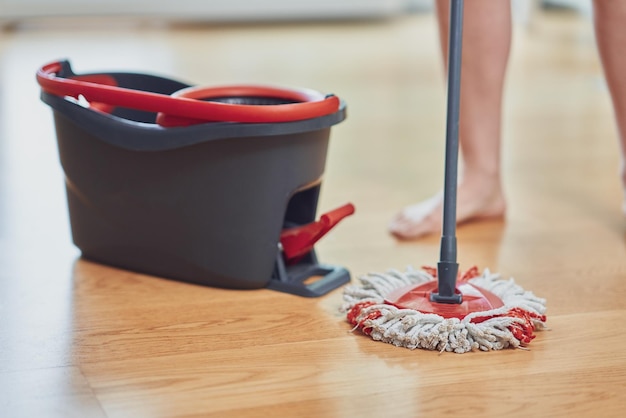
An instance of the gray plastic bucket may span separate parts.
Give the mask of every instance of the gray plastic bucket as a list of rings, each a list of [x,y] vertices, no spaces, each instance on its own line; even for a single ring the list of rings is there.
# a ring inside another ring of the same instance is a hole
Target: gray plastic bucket
[[[87,259],[143,273],[210,286],[238,289],[255,289],[268,287],[305,296],[319,296],[349,281],[349,274],[344,267],[320,265],[313,249],[295,265],[285,265],[281,255],[279,241],[282,228],[314,222],[331,127],[345,119],[345,103],[335,113],[312,119],[279,123],[249,123],[215,122],[166,129],[154,123],[157,114],[117,107],[112,113],[104,113],[42,91],[41,99],[53,109],[60,159],[64,170],[73,241]],[[109,73],[123,87],[170,94],[189,85],[164,78],[145,74]],[[314,276],[319,279],[311,283],[304,283]]]

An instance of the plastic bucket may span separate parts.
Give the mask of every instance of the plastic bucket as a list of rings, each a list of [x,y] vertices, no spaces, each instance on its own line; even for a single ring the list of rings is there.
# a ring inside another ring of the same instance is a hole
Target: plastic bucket
[[[342,267],[320,265],[313,250],[295,265],[285,266],[280,257],[280,233],[286,226],[303,225],[315,220],[317,202],[324,170],[331,126],[345,120],[345,105],[343,101],[335,112],[310,119],[270,123],[214,122],[167,128],[156,124],[157,113],[118,107],[106,109],[85,105],[43,90],[41,99],[52,108],[61,163],[64,171],[73,241],[85,258],[131,270],[197,284],[238,289],[276,288],[305,296],[318,296],[350,280],[348,272]],[[184,83],[151,75],[123,73],[106,73],[118,86],[169,95],[190,86]],[[322,275],[321,279],[311,284],[304,283],[308,277]]]

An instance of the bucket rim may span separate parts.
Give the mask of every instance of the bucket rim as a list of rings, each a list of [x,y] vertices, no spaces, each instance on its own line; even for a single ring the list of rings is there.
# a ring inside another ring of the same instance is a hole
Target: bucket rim
[[[261,139],[273,136],[292,135],[326,129],[343,121],[347,117],[346,108],[346,103],[341,99],[338,111],[331,114],[314,118],[297,121],[274,123],[255,123],[217,122],[198,124],[180,127],[163,127],[155,123],[141,122],[94,110],[83,106],[80,103],[41,91],[41,100],[52,108],[54,114],[62,116],[91,135],[108,144],[123,149],[135,151],[162,151],[178,149],[210,141],[238,138],[246,138],[257,137]]]

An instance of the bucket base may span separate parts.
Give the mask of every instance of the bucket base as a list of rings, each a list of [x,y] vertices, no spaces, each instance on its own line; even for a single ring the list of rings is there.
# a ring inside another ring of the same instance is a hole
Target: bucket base
[[[268,284],[267,288],[278,291],[305,297],[317,297],[322,296],[350,281],[350,274],[348,270],[342,267],[320,264],[317,261],[314,251],[311,251],[304,259],[294,265],[285,265],[283,258],[282,253],[277,254],[274,273]]]

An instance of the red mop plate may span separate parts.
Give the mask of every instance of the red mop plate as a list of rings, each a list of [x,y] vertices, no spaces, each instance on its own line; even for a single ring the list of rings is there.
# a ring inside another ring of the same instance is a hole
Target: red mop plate
[[[489,311],[504,306],[503,302],[493,293],[467,282],[461,283],[456,287],[456,293],[462,294],[462,303],[458,304],[439,303],[431,301],[430,297],[433,292],[437,292],[438,282],[435,280],[417,285],[413,285],[395,290],[385,299],[386,303],[393,305],[401,309],[412,309],[424,313],[430,313],[439,315],[445,318],[457,318],[461,319],[471,313]]]

